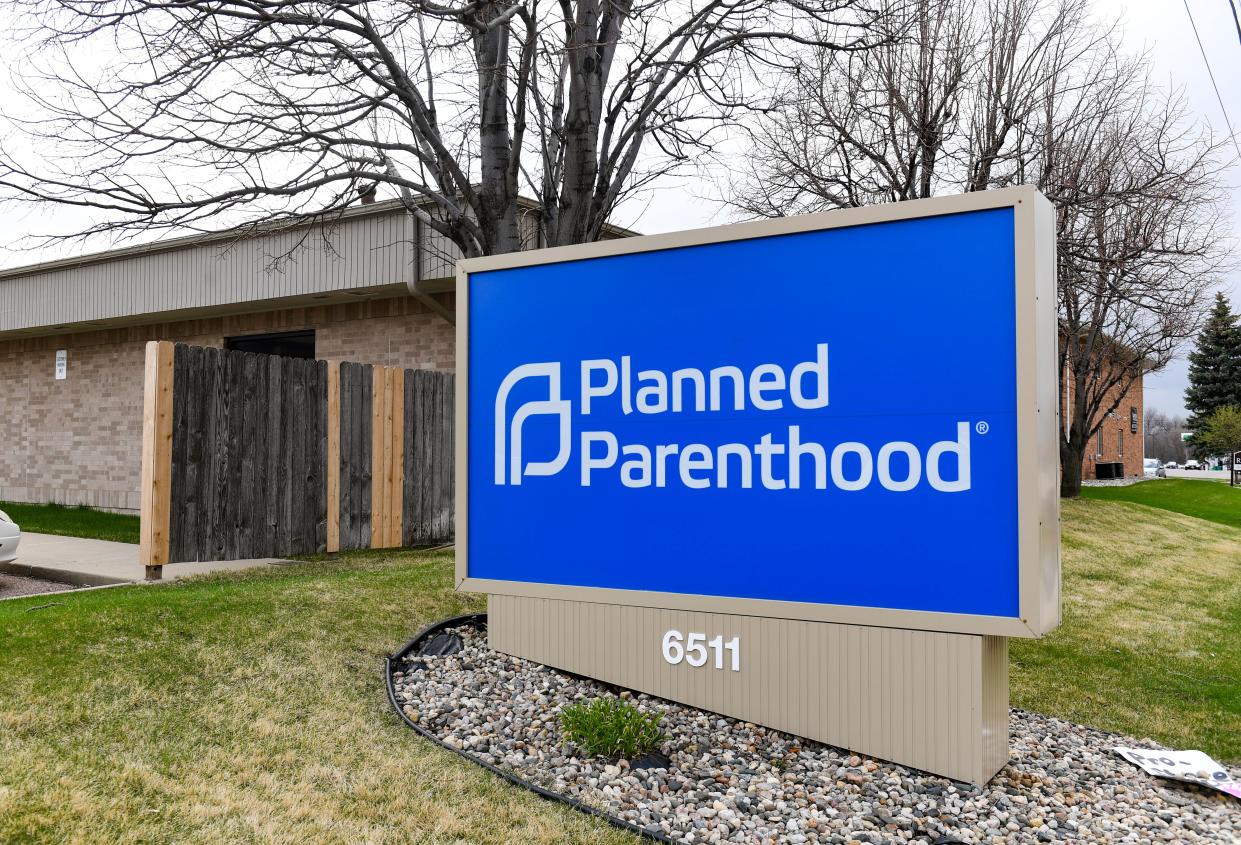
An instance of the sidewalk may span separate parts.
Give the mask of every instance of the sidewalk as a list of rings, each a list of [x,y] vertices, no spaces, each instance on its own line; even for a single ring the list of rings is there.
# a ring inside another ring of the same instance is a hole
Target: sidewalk
[[[1210,480],[1228,482],[1229,474],[1227,470],[1182,470],[1165,470],[1166,477],[1171,478],[1198,480]]]
[[[24,533],[20,542],[16,562],[0,565],[0,571],[79,585],[96,586],[145,581],[145,571],[139,560],[139,546],[134,544],[31,533]],[[163,580],[167,581],[198,574],[220,571],[232,571],[286,563],[278,558],[236,561],[170,564],[163,567]]]

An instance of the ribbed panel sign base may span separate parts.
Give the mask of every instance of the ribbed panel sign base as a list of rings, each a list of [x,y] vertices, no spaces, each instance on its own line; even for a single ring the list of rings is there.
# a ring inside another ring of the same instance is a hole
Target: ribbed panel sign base
[[[491,594],[488,606],[489,645],[495,650],[646,693],[962,781],[983,784],[1008,762],[1007,640],[1003,637],[934,632]]]

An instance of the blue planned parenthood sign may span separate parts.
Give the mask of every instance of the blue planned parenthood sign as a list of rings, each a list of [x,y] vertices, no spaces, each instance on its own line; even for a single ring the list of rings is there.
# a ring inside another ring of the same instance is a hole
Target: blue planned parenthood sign
[[[459,445],[459,541],[465,585],[498,593],[562,595],[582,599],[989,633],[1038,634],[1055,624],[1046,610],[1047,521],[1056,515],[1046,500],[1047,443],[1054,443],[1055,400],[1037,385],[1054,365],[1055,323],[1036,221],[1042,198],[1026,189],[945,206],[916,203],[741,226],[463,262],[458,285],[462,441]]]

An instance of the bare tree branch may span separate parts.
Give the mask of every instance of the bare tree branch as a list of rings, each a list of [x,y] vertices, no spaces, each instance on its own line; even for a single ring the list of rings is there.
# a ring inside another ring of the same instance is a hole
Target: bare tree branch
[[[1119,55],[1112,30],[1090,23],[1084,0],[920,0],[886,7],[879,19],[879,47],[860,54],[809,48],[780,80],[773,109],[748,124],[753,152],[731,188],[730,203],[745,215],[773,216],[1033,183],[1057,206],[1060,325],[1062,493],[1077,495],[1085,447],[1138,379],[1165,366],[1199,327],[1223,264],[1218,146],[1207,133],[1187,125],[1182,101],[1151,86],[1144,59]]]
[[[657,176],[687,165],[710,150],[733,114],[765,98],[758,72],[784,62],[784,44],[812,44],[823,50],[859,50],[869,45],[878,14],[861,0],[476,0],[463,3],[401,0],[13,0],[32,25],[23,89],[37,116],[12,122],[38,144],[40,158],[0,150],[0,196],[70,204],[102,212],[90,232],[218,227],[220,221],[300,221],[337,214],[362,192],[386,185],[424,225],[444,235],[468,256],[510,251],[520,247],[518,192],[527,191],[542,205],[542,240],[550,245],[597,239],[619,203]]]

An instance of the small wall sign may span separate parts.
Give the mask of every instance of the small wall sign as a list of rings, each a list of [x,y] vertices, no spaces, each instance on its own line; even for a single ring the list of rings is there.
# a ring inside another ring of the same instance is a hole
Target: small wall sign
[[[67,350],[62,349],[55,352],[55,380],[65,380],[67,377]]]

